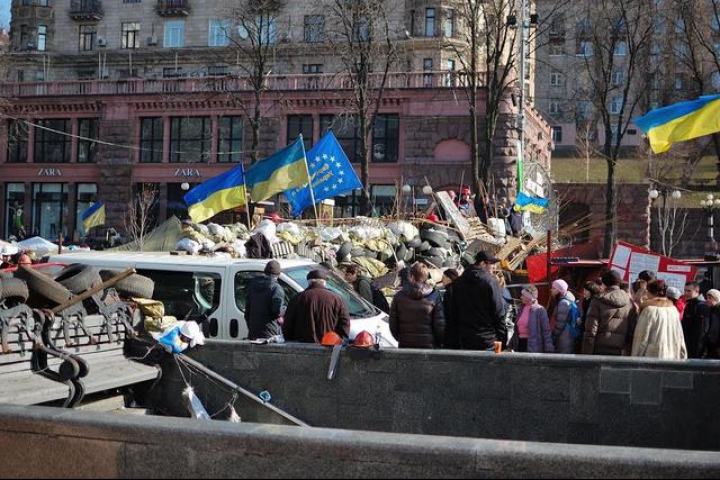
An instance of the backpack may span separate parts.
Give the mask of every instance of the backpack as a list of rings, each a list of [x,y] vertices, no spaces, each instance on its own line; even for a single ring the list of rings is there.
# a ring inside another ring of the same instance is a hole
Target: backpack
[[[571,302],[570,310],[566,324],[565,328],[569,330],[571,337],[574,339],[580,338],[583,334],[584,330],[581,324],[582,316],[578,307],[575,302]]]

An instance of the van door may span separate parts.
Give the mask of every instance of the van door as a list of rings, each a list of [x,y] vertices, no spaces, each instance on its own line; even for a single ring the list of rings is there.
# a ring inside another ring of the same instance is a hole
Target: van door
[[[226,312],[230,312],[230,340],[242,340],[247,338],[248,334],[248,329],[245,317],[245,309],[253,280],[264,275],[264,267],[248,265],[249,266],[237,265],[230,270],[231,274],[231,280],[226,283],[231,284],[231,291],[226,298],[231,298],[230,303],[226,307]],[[285,293],[285,305],[299,293],[288,284],[286,280],[281,277],[279,282]]]
[[[192,319],[196,320],[207,319],[202,326],[206,337],[210,339],[229,339],[229,327],[223,307],[224,269],[219,267],[203,267],[199,268],[180,265],[168,265],[138,264],[137,269],[139,274],[144,275],[152,279],[155,283],[154,299],[165,303],[166,316],[173,316],[180,320]]]

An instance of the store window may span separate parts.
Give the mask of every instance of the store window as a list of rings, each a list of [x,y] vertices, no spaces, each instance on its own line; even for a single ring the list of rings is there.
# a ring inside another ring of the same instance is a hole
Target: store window
[[[185,195],[187,195],[188,191],[194,187],[195,185],[189,183],[190,189],[186,191],[182,189],[182,183],[167,184],[168,189],[167,204],[166,208],[167,212],[167,219],[171,218],[174,216],[181,220],[189,218],[188,210],[184,200]]]
[[[77,163],[93,163],[96,161],[97,143],[91,140],[98,140],[99,123],[98,119],[80,119],[78,122],[79,131],[78,150],[78,154]]]
[[[27,236],[24,228],[25,222],[25,206],[26,202],[25,193],[25,185],[22,183],[6,183],[5,206],[5,215],[4,238],[8,238],[13,235],[20,240]]]
[[[289,143],[295,140],[300,135],[304,136],[303,137],[306,152],[312,148],[313,144],[313,140],[314,124],[312,115],[293,115],[288,116],[287,129],[287,138]]]
[[[33,215],[32,228],[33,234],[55,242],[60,233],[66,234],[63,228],[68,215],[68,185],[57,183],[37,183],[33,185]]]
[[[81,219],[83,214],[88,210],[97,199],[97,185],[93,184],[77,184],[76,189],[76,204],[75,227],[75,231],[79,234],[81,238],[86,236],[88,232],[87,232]]]
[[[35,130],[35,163],[69,163],[71,152],[71,123],[69,119],[48,119],[44,120],[38,120]]]
[[[24,121],[17,120],[9,122],[8,129],[8,156],[7,161],[10,163],[27,163],[28,148],[27,125]]]
[[[161,163],[163,159],[163,117],[155,117],[153,118],[143,118],[141,121],[141,163]]]
[[[395,114],[381,115],[377,117],[372,137],[371,153],[373,162],[382,163],[393,163],[398,161],[399,141],[399,116]],[[330,115],[325,115],[320,117],[323,132],[332,129],[348,158],[354,163],[360,163],[359,128],[356,117],[337,117]]]
[[[220,117],[218,122],[219,134],[218,154],[217,161],[221,163],[241,163],[243,158],[243,124],[242,117],[238,116],[232,116],[228,117]]]
[[[395,163],[398,161],[399,145],[399,115],[379,115],[376,120],[373,135],[373,140],[372,161],[378,163]]]
[[[171,119],[171,163],[205,163],[209,161],[211,150],[211,121],[210,117],[176,117]]]

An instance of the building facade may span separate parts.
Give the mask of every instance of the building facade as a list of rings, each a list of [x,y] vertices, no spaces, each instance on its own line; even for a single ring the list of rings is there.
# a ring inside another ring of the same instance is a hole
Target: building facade
[[[109,227],[122,231],[129,207],[140,189],[149,187],[157,192],[156,220],[184,214],[184,189],[226,171],[233,163],[249,162],[255,92],[245,75],[248,60],[235,44],[244,40],[243,28],[226,19],[221,3],[178,0],[108,2],[96,0],[14,0],[10,37],[12,48],[9,81],[0,86],[0,95],[3,99],[0,135],[0,221],[2,236],[9,236],[20,228],[51,239],[60,233],[74,237],[84,233],[78,216],[96,199],[107,203]],[[409,183],[419,194],[427,181],[437,189],[471,184],[468,104],[452,43],[460,26],[450,2],[395,2],[388,18],[392,18],[394,41],[403,44],[402,56],[389,75],[372,136],[371,193],[378,213],[388,213],[397,204],[396,185]],[[308,149],[331,127],[351,159],[357,159],[358,142],[357,123],[352,113],[352,89],[329,45],[331,32],[321,4],[306,2],[284,2],[264,34],[273,47],[273,62],[260,103],[262,118],[258,156],[265,157],[303,134]],[[509,100],[502,112],[494,145],[496,182],[510,196],[517,180],[517,110]],[[550,127],[535,110],[527,107],[526,160],[550,164]],[[358,214],[358,193],[337,198],[337,215],[352,216]]]

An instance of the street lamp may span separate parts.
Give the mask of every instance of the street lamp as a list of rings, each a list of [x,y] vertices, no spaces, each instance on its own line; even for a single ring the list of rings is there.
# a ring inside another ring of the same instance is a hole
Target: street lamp
[[[714,223],[715,211],[720,209],[720,198],[715,198],[713,194],[709,194],[706,199],[700,201],[700,205],[704,212],[707,219],[708,235],[709,238],[714,241]]]
[[[433,188],[429,185],[427,185],[423,187],[423,191],[422,189],[424,195],[429,196],[433,194]]]
[[[649,191],[649,198],[653,200],[659,199],[660,193],[657,189],[653,189]]]
[[[184,191],[188,191],[190,188],[190,184],[186,182],[185,182],[181,184],[181,189]]]

